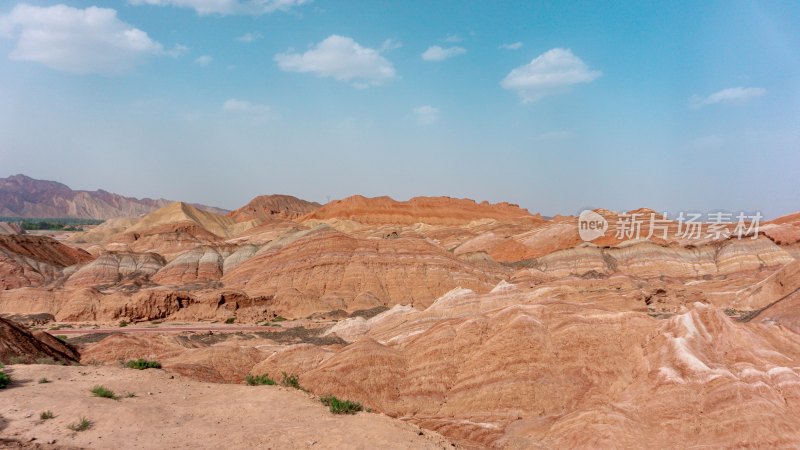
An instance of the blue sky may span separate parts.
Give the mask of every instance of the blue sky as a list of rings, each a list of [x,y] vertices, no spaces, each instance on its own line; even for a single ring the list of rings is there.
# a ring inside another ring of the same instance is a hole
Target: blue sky
[[[800,12],[799,2],[556,2],[217,0],[126,0],[117,1],[0,1],[0,176],[22,173],[84,189],[102,188],[127,195],[171,198],[235,208],[259,193],[286,193],[321,202],[354,194],[405,199],[418,195],[442,195],[518,203],[534,212],[574,214],[586,206],[625,210],[645,206],[660,210],[761,210],[767,217],[800,210]]]

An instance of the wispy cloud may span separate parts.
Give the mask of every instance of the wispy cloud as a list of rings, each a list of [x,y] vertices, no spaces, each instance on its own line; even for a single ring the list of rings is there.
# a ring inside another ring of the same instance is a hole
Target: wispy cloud
[[[546,96],[560,94],[568,91],[574,85],[593,81],[602,75],[601,71],[592,70],[579,58],[568,49],[554,48],[534,58],[530,63],[514,69],[501,81],[501,87],[517,92],[523,103],[534,102]]]
[[[455,43],[463,41],[463,38],[457,34],[450,34],[444,40],[445,42],[454,43]]]
[[[207,15],[211,14],[228,15],[240,14],[259,15],[270,13],[277,11],[287,11],[293,8],[310,2],[312,0],[128,0],[128,3],[135,5],[147,5],[180,7],[194,9],[199,15]]]
[[[82,9],[61,5],[41,7],[18,3],[8,14],[0,15],[0,35],[17,40],[9,56],[13,60],[40,63],[50,68],[79,74],[94,73],[118,73],[126,71],[149,56],[179,55],[181,48],[176,47],[175,51],[165,51],[161,44],[151,39],[147,33],[120,20],[115,9],[92,7]]]
[[[261,33],[257,32],[248,32],[241,36],[237,37],[237,41],[248,44],[253,42],[261,38],[263,38],[262,37]]]
[[[387,52],[401,48],[404,44],[402,42],[394,39],[389,38],[384,41],[379,49],[380,53]]]
[[[440,113],[439,109],[428,105],[424,105],[416,108],[415,107],[413,111],[416,117],[417,123],[424,126],[431,125],[435,123],[439,120]]]
[[[202,55],[194,60],[194,63],[199,66],[204,67],[208,66],[213,60],[213,59],[214,58],[209,55]]]
[[[517,42],[510,43],[506,43],[499,46],[500,49],[513,50],[517,50],[523,47],[523,43],[521,41],[517,41]]]
[[[303,53],[297,53],[291,50],[285,53],[276,54],[274,58],[281,70],[292,72],[311,73],[321,77],[330,77],[340,81],[351,81],[354,87],[362,88],[372,85],[381,85],[396,77],[394,66],[377,50],[361,46],[351,38],[337,35],[332,35]]]
[[[435,62],[442,61],[465,53],[468,51],[461,47],[454,46],[454,47],[443,48],[439,46],[435,45],[428,48],[421,56],[423,60],[428,61]]]
[[[224,112],[243,115],[251,118],[254,122],[261,123],[275,118],[276,116],[268,105],[252,103],[248,101],[231,98],[224,102],[222,108]]]
[[[767,93],[767,89],[756,87],[735,87],[723,89],[705,97],[696,95],[689,98],[689,104],[691,108],[699,108],[705,106],[716,104],[742,104],[752,100],[763,96]]]

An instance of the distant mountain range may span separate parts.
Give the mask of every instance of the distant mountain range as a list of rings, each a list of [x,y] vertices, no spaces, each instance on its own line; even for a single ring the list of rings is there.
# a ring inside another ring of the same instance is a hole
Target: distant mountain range
[[[134,217],[149,213],[171,203],[171,200],[127,197],[102,190],[91,191],[75,190],[59,182],[35,179],[21,174],[0,179],[0,217],[29,218],[63,218],[106,219],[118,217]],[[203,205],[195,204],[198,208],[219,214],[227,214],[228,210]]]

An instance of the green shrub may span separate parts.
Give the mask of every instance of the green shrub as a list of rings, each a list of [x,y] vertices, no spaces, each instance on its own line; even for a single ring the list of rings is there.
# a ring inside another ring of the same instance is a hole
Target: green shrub
[[[108,389],[103,386],[98,385],[91,389],[91,393],[95,396],[105,398],[113,399],[117,399],[117,398],[114,392]]]
[[[287,374],[286,372],[282,372],[282,376],[281,385],[298,389],[303,390],[299,383],[299,377],[294,374]]]
[[[251,386],[264,385],[274,385],[277,383],[272,379],[265,374],[262,375],[247,375],[245,380],[247,384]]]
[[[273,322],[282,322],[287,320],[287,319],[281,316],[276,316],[273,320]]]
[[[43,384],[50,383],[50,380],[44,377],[43,377],[38,380],[39,385],[40,384]]]
[[[66,342],[68,338],[68,336],[64,335],[55,335],[54,337],[63,342]]]
[[[235,322],[236,318],[235,317],[231,317],[227,319],[226,319],[225,323],[228,324],[233,324]]]
[[[40,414],[40,419],[43,420],[47,420],[51,419],[55,417],[52,411],[48,410],[41,413]]]
[[[3,389],[7,387],[11,382],[11,377],[7,374],[3,372],[0,372],[0,389]]]
[[[126,327],[130,324],[127,321],[123,320],[121,320],[118,325],[120,327]]]
[[[88,430],[93,424],[91,421],[84,417],[81,417],[78,422],[68,425],[68,429],[77,432]]]
[[[334,396],[330,395],[329,396],[321,397],[320,399],[322,403],[329,407],[331,413],[338,414],[355,414],[355,413],[363,410],[362,404],[348,400],[340,400]]]
[[[162,367],[160,363],[156,361],[151,361],[143,359],[138,359],[136,360],[131,360],[125,363],[125,367],[133,369],[142,370],[153,368],[159,369]]]

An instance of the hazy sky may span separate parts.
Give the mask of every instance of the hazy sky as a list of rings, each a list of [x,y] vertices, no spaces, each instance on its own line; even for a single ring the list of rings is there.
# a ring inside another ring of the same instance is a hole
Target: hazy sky
[[[236,208],[257,194],[286,193],[321,202],[356,194],[404,199],[418,195],[442,195],[518,203],[534,212],[574,214],[585,206],[626,209],[645,206],[660,210],[762,210],[768,217],[800,209],[800,2],[689,1],[685,2],[441,1],[207,0],[33,1],[21,3],[0,1],[0,177],[18,173],[63,182],[77,189],[103,189],[127,195],[170,198]]]

